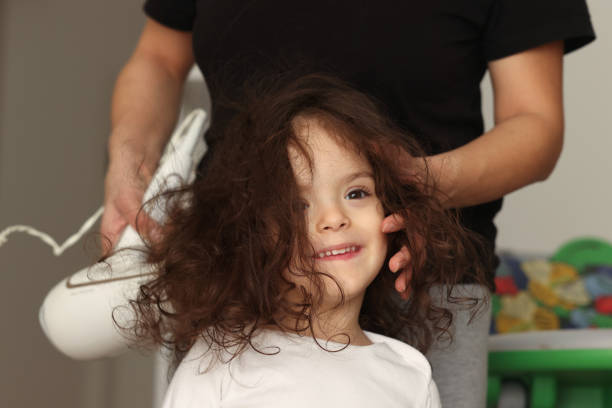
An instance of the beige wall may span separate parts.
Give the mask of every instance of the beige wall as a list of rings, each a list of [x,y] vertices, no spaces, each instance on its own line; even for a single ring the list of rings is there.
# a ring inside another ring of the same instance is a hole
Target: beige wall
[[[114,78],[133,48],[144,19],[140,10],[141,1],[110,0],[100,1],[57,0],[1,0],[0,6],[0,230],[9,225],[20,223],[32,225],[63,241],[102,203],[106,137],[109,131],[109,105]],[[132,353],[115,360],[88,363],[72,361],[57,352],[47,341],[38,324],[37,313],[43,298],[54,283],[94,260],[96,250],[85,251],[81,242],[59,258],[53,256],[49,247],[26,235],[12,235],[8,243],[0,249],[0,320],[2,324],[0,339],[0,407],[128,408],[151,407],[152,359]]]

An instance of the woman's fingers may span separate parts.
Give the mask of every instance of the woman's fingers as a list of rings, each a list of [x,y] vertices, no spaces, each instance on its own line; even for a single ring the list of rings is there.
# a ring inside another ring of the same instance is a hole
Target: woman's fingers
[[[156,242],[161,235],[161,226],[144,211],[136,214],[132,211],[125,215],[120,212],[111,202],[105,206],[105,208],[102,219],[100,231],[102,236],[102,254],[108,254],[117,244],[124,230],[129,223],[144,239],[150,242]]]
[[[413,272],[412,268],[410,252],[404,245],[400,251],[395,254],[389,261],[389,268],[394,273],[400,272],[395,281],[395,289],[399,292],[401,297],[405,300],[409,298],[411,293],[410,281],[411,281]]]
[[[143,166],[143,158],[125,148],[118,160],[111,161],[105,179],[105,189],[104,212],[102,217],[100,229],[104,243],[104,254],[116,246],[126,226],[130,225],[148,240],[155,238],[158,234],[159,226],[144,211],[140,212],[145,191],[151,179],[154,169],[148,169]]]
[[[411,288],[408,282],[411,280],[412,270],[409,268],[407,268],[401,272],[397,278],[395,282],[395,289],[399,292],[401,299],[407,300],[410,296],[411,292]]]
[[[398,252],[391,257],[389,261],[389,269],[394,273],[404,268],[406,268],[410,265],[411,257],[409,250],[403,245],[399,252]]]
[[[104,210],[100,226],[102,254],[108,254],[115,245],[122,231],[126,227],[127,223],[120,214],[115,207],[109,204],[106,204]]]
[[[400,250],[389,259],[389,269],[394,273],[400,272],[395,281],[395,289],[399,292],[401,297],[405,300],[409,298],[411,294],[411,289],[410,284],[412,277],[414,265],[412,263],[412,257],[410,252],[406,246],[402,246]],[[382,225],[382,231],[385,233],[390,233],[399,231],[405,227],[403,218],[396,214],[392,214],[384,219]],[[420,239],[418,244],[422,246]]]
[[[133,225],[132,225],[147,241],[152,242],[156,242],[161,236],[161,225],[152,218],[144,211],[137,214],[137,216]]]
[[[384,219],[382,223],[382,233],[389,233],[396,232],[400,230],[404,227],[404,221],[402,217],[396,214],[391,214]]]

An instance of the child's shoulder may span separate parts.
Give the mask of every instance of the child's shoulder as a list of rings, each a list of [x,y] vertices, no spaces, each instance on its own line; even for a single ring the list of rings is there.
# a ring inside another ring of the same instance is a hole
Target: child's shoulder
[[[381,381],[385,381],[384,386],[388,395],[405,395],[407,390],[412,402],[419,401],[420,406],[439,407],[439,398],[437,388],[432,377],[431,367],[425,356],[417,349],[399,340],[379,334],[366,331],[366,335],[374,344],[370,348],[369,358],[363,360],[364,367],[369,371],[376,372]]]
[[[431,367],[425,356],[417,349],[402,341],[373,332],[365,331],[367,336],[377,347],[377,352],[386,354],[392,359],[394,355],[401,361],[420,371],[427,377],[431,377]]]
[[[177,368],[169,385],[164,398],[163,408],[193,408],[201,406],[212,407],[218,407],[221,398],[222,384],[224,377],[223,367],[217,363],[217,358],[210,347],[205,341],[199,340],[192,347]]]
[[[369,346],[372,356],[376,358],[376,364],[386,364],[396,370],[411,371],[417,376],[421,377],[427,381],[431,381],[431,366],[424,355],[417,349],[402,341],[376,333],[364,331],[373,344]]]

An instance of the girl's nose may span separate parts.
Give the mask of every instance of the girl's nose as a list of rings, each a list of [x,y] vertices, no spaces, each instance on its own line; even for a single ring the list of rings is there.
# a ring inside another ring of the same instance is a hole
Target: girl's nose
[[[335,231],[343,229],[349,226],[350,222],[349,218],[346,215],[339,207],[335,206],[329,206],[323,210],[320,214],[318,222],[316,227],[319,232],[330,231]]]

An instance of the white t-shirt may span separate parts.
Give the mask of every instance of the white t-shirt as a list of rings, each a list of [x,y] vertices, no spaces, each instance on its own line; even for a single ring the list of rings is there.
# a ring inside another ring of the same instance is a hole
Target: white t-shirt
[[[368,407],[402,408],[419,407],[440,407],[439,395],[432,378],[430,364],[419,351],[400,341],[381,335],[369,332],[364,332],[373,344],[366,346],[350,345],[343,350],[332,352],[321,349],[311,337],[283,333],[271,330],[264,330],[252,340],[259,350],[266,353],[279,353],[272,355],[261,354],[249,347],[238,357],[229,363],[217,361],[209,371],[205,372],[215,355],[203,340],[196,343],[178,367],[165,396],[163,408],[210,408],[214,407],[233,408],[255,407],[276,408],[347,407],[351,408]],[[320,344],[329,350],[340,350],[344,344],[319,340]]]

